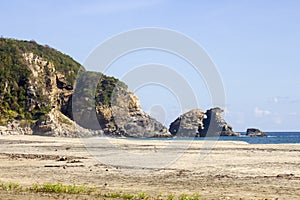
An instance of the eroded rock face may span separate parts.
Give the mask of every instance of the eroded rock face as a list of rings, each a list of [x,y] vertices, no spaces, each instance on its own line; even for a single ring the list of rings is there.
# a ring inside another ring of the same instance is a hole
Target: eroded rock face
[[[207,137],[228,136],[239,136],[240,134],[233,131],[231,126],[225,122],[225,121],[222,117],[223,110],[219,108],[213,108],[206,111],[205,113],[198,109],[192,110],[178,117],[175,121],[171,123],[169,130],[174,136],[183,137]]]
[[[165,127],[159,122],[149,116],[148,114],[141,110],[139,100],[135,94],[130,91],[124,83],[112,78],[105,78],[105,76],[99,73],[83,72],[77,80],[77,84],[73,98],[73,116],[75,121],[83,127],[95,130],[103,130],[105,135],[115,136],[138,137],[171,137],[171,135]],[[96,83],[99,82],[96,89],[94,83]]]
[[[64,74],[57,72],[55,66],[50,62],[34,54],[29,52],[23,54],[24,59],[27,63],[30,70],[32,72],[31,77],[27,91],[30,98],[27,105],[29,111],[30,111],[36,108],[45,108],[44,111],[49,113],[41,113],[40,117],[31,127],[33,131],[33,134],[39,135],[56,136],[71,136],[74,131],[67,126],[72,124],[71,120],[64,115],[68,113],[70,98],[73,92],[72,84],[67,81]]]
[[[73,129],[74,126],[87,136],[96,134],[101,135],[104,133],[107,135],[139,137],[166,137],[171,135],[165,127],[160,123],[141,110],[139,100],[133,93],[129,91],[126,85],[115,78],[103,75],[91,72],[87,72],[87,75],[78,79],[79,71],[86,72],[80,65],[70,57],[61,53],[50,47],[40,45],[33,41],[22,41],[0,38],[0,42],[1,50],[6,53],[1,61],[1,66],[5,66],[8,70],[2,71],[0,82],[1,87],[0,96],[0,125],[6,125],[9,121],[16,120],[23,120],[30,124],[33,134],[53,136],[66,136],[71,137],[81,135],[78,131]],[[75,122],[77,122],[85,128],[80,129]],[[0,131],[7,133],[13,132],[8,130]],[[8,98],[7,102],[2,101],[6,97]],[[78,87],[74,89],[74,82]]]
[[[223,110],[217,107],[218,108],[213,108],[206,111],[205,116],[206,114],[206,118],[203,121],[204,125],[204,129],[199,129],[199,136],[202,137],[209,137],[228,136],[240,136],[240,134],[235,132],[232,130],[232,126],[227,123],[222,117]]]
[[[196,110],[192,110],[178,117],[175,121],[171,123],[169,130],[172,135],[180,137],[194,137],[200,134],[198,130],[201,129],[201,131],[204,127],[203,120],[205,116],[205,113],[199,109],[194,109]]]
[[[56,110],[53,109],[51,112],[45,115],[35,122],[31,127],[32,130],[34,135],[49,136],[70,137],[82,137],[101,136],[103,135],[103,131],[99,130],[98,131],[86,129],[79,126],[73,121],[71,120],[60,112]]]
[[[246,135],[249,136],[254,137],[252,136],[257,137],[267,137],[267,134],[260,130],[256,128],[248,128],[246,132]]]

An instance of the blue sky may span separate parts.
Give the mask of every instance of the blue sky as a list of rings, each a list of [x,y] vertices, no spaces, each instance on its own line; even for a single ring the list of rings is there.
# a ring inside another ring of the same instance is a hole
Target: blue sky
[[[158,27],[171,29],[183,33],[197,41],[206,51],[216,65],[222,77],[226,93],[225,119],[238,131],[244,131],[248,127],[258,127],[264,130],[300,130],[300,76],[300,12],[300,1],[267,0],[263,1],[256,0],[216,1],[176,1],[164,0],[142,1],[135,0],[89,1],[30,1],[12,0],[2,2],[0,6],[0,15],[1,19],[0,34],[5,37],[29,40],[33,39],[39,43],[49,45],[73,57],[82,64],[93,49],[106,39],[121,32],[142,27]],[[156,55],[157,52],[146,52],[142,55],[130,55],[117,63],[108,74],[120,77],[120,65],[124,71],[125,65],[146,63],[153,61],[149,57],[154,58],[155,62],[162,62],[176,68],[180,64],[185,65],[179,59],[165,54]],[[150,112],[152,106],[170,104],[160,89],[153,87],[150,91],[156,90],[163,96],[153,99],[147,92],[142,90],[136,91],[141,100],[142,106]],[[202,92],[203,86],[199,86],[198,96],[202,110],[210,108],[208,91]],[[166,121],[171,121],[179,111],[173,113],[166,107]]]

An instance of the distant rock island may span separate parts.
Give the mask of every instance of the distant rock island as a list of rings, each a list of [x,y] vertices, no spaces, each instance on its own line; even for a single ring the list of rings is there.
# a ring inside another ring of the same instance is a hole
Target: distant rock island
[[[246,132],[246,135],[252,137],[267,137],[267,134],[260,130],[256,128],[248,128]]]
[[[240,134],[233,131],[231,126],[222,118],[223,109],[213,108],[204,112],[199,109],[195,109],[183,114],[174,121],[168,129],[141,109],[139,100],[135,94],[129,90],[126,84],[113,77],[107,76],[101,73],[87,71],[77,62],[70,57],[46,45],[40,45],[33,41],[23,41],[12,39],[0,38],[0,134],[20,134],[69,137],[109,136],[142,137],[198,137],[221,136],[239,136]],[[91,92],[94,88],[88,88],[96,81],[95,93]],[[255,133],[248,133],[252,136]],[[77,77],[81,73],[80,79]]]

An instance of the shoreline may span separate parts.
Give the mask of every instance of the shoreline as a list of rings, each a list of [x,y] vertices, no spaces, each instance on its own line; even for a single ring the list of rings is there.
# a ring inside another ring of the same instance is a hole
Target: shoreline
[[[111,138],[101,141],[105,143],[97,143],[96,148],[87,149],[87,142],[79,138],[66,138],[18,135],[0,136],[0,168],[1,174],[0,183],[18,183],[25,187],[34,184],[55,183],[83,185],[100,188],[100,192],[123,192],[137,194],[142,191],[155,198],[159,193],[167,195],[172,194],[178,195],[183,194],[200,194],[202,199],[298,199],[300,195],[299,187],[300,183],[300,156],[300,144],[249,144],[233,141],[218,141],[211,146],[204,146],[205,142],[195,140],[186,147],[184,141],[176,141],[168,146],[165,140],[131,140]],[[153,165],[169,157],[176,158],[166,165]],[[8,192],[4,193],[0,190],[1,195],[8,198],[14,196]],[[30,199],[39,199],[41,194],[29,194],[34,196]],[[103,162],[112,160],[119,162],[107,163]],[[111,158],[111,160],[102,160],[97,157],[103,158]],[[122,158],[128,162],[121,162]],[[141,154],[144,160],[139,159]],[[142,165],[148,162],[149,166]],[[110,146],[104,146],[109,142]]]

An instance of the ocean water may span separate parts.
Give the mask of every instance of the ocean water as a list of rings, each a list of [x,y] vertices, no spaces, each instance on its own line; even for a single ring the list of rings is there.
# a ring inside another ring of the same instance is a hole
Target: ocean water
[[[247,134],[243,132],[239,132],[243,135],[239,137],[233,136],[229,136],[213,137],[209,137],[189,138],[149,138],[147,139],[154,140],[199,140],[228,141],[242,141],[251,144],[300,144],[300,132],[264,132],[269,136],[265,137],[250,137],[245,135]],[[142,139],[143,141],[143,138],[139,138]]]
[[[210,140],[229,141],[242,141],[246,142],[250,144],[282,144],[299,143],[300,145],[300,132],[267,132],[265,133],[269,136],[265,137],[250,137],[245,135],[245,133],[241,133],[242,135],[241,137],[225,136],[221,137],[203,138],[196,138],[196,140]]]

